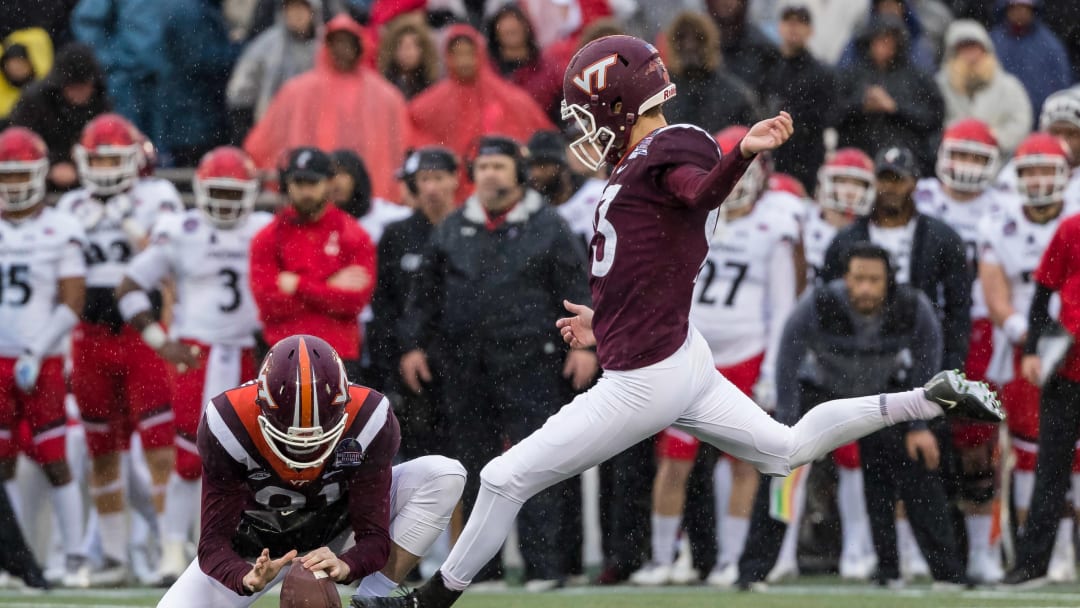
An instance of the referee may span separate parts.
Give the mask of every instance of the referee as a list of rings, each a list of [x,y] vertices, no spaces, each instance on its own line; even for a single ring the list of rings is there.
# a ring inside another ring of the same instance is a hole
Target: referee
[[[1023,533],[1018,542],[1017,566],[1005,578],[1005,584],[1034,586],[1045,579],[1066,494],[1070,485],[1073,456],[1080,429],[1080,349],[1074,344],[1042,388],[1040,407],[1039,445],[1034,492],[1038,499],[1033,504]],[[1053,324],[1049,310],[1052,293],[1059,292],[1061,301],[1060,323],[1070,335],[1077,336],[1080,331],[1080,263],[1080,216],[1073,216],[1060,223],[1033,276],[1036,288],[1029,315],[1029,326],[1022,363],[1022,373],[1027,380],[1038,386],[1043,366],[1052,363],[1042,361],[1036,350],[1039,339]]]

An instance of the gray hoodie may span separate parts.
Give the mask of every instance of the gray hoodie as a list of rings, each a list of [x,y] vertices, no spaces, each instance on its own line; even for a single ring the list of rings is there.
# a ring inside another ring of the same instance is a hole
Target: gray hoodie
[[[945,36],[945,52],[941,68],[935,78],[945,102],[945,126],[961,119],[975,118],[987,123],[996,136],[1001,149],[1008,154],[1012,152],[1028,134],[1033,121],[1031,103],[1022,83],[1014,76],[1005,71],[996,58],[994,45],[986,29],[975,20],[956,20],[949,26]],[[990,53],[983,65],[973,72],[964,69],[955,59],[957,47],[967,41],[977,42]],[[971,87],[969,77],[984,81],[980,85]]]
[[[287,80],[312,68],[323,21],[323,0],[306,0],[313,10],[313,22],[316,28],[313,36],[307,39],[299,39],[286,29],[280,5],[274,26],[258,35],[245,49],[235,66],[226,90],[227,104],[230,109],[253,109],[256,122],[262,116],[272,97]]]

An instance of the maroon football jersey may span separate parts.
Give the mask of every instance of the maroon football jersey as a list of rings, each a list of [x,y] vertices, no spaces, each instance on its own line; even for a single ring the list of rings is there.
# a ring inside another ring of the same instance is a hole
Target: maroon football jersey
[[[591,288],[595,313],[593,323],[600,363],[605,370],[637,369],[660,361],[674,353],[688,339],[689,315],[695,279],[706,257],[718,214],[717,210],[726,193],[697,205],[686,204],[675,169],[680,169],[680,174],[698,177],[714,169],[721,160],[720,148],[704,129],[681,123],[658,129],[641,140],[616,167],[598,204],[594,222],[595,232],[591,244]],[[736,155],[729,162],[742,165],[723,192],[729,192],[749,162]]]
[[[294,548],[302,554],[324,545],[350,526],[356,534],[357,546],[338,556],[349,564],[354,579],[379,569],[389,549],[388,523],[392,462],[400,441],[399,425],[386,397],[375,391],[356,385],[350,386],[347,426],[333,453],[321,466],[294,471],[272,453],[259,427],[260,408],[256,403],[257,385],[253,382],[218,395],[210,403],[201,420],[197,442],[203,465],[202,529],[198,551],[201,570],[228,587],[242,593],[240,581],[262,548],[268,548],[275,558]]]

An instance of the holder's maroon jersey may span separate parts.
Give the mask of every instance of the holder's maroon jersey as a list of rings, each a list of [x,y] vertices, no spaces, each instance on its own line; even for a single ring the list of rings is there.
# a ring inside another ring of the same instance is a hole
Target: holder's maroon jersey
[[[594,306],[593,326],[601,367],[610,370],[636,369],[661,361],[675,352],[686,340],[689,329],[689,313],[695,280],[708,252],[720,205],[751,161],[738,153],[723,156],[713,137],[700,128],[680,123],[654,130],[627,153],[614,170],[598,204],[594,222],[590,284]],[[702,179],[716,168],[724,173],[717,186],[701,196]]]
[[[356,545],[338,556],[350,566],[350,581],[382,569],[390,550],[389,525],[392,461],[400,442],[399,426],[387,399],[376,391],[350,384],[346,427],[333,453],[321,466],[295,471],[274,455],[260,429],[258,419],[261,410],[256,402],[258,387],[253,381],[221,394],[210,401],[199,425],[197,444],[203,464],[202,524],[198,550],[199,566],[203,572],[238,594],[245,595],[241,580],[262,548],[269,548],[274,559],[294,548],[302,555],[329,542],[350,528],[355,534]]]

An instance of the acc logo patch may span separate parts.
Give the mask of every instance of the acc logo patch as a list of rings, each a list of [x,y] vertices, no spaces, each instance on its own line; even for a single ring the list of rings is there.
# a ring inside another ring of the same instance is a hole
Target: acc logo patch
[[[353,467],[358,466],[363,463],[364,459],[363,449],[359,442],[353,438],[346,438],[339,443],[335,450],[335,467]]]

